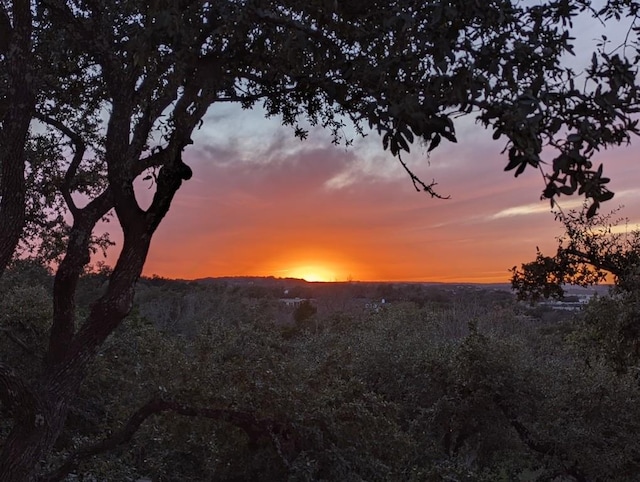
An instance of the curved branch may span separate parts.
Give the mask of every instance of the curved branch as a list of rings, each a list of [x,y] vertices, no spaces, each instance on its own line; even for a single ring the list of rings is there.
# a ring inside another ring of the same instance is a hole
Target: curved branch
[[[258,20],[277,26],[283,27],[298,31],[320,42],[328,50],[341,54],[344,52],[338,44],[330,39],[332,38],[319,30],[306,25],[300,21],[278,15],[276,13],[267,11],[263,9],[256,9],[252,12]]]
[[[114,449],[129,442],[147,419],[153,416],[169,412],[184,416],[206,418],[231,424],[243,430],[249,438],[250,444],[257,444],[261,438],[271,438],[275,434],[283,434],[290,431],[288,425],[274,420],[257,418],[253,413],[233,410],[195,407],[170,400],[156,399],[151,400],[135,412],[131,416],[119,431],[114,432],[110,436],[95,444],[78,449],[67,458],[60,467],[40,478],[40,482],[56,482],[62,480],[83,460]]]
[[[11,329],[4,327],[0,327],[0,332],[2,332],[6,335],[8,339],[23,350],[23,351],[34,359],[41,361],[41,357],[32,350],[26,343],[13,333]]]
[[[597,269],[601,269],[607,271],[616,277],[620,277],[624,274],[620,266],[606,260],[600,260],[588,254],[578,250],[574,248],[565,248],[564,251],[568,254],[576,257],[580,259],[581,261],[590,265]]]
[[[146,105],[146,109],[140,118],[136,123],[132,130],[132,139],[129,148],[132,154],[137,156],[143,149],[155,122],[168,106],[176,99],[180,85],[181,78],[180,73],[175,73],[171,78],[164,89],[165,93],[155,100],[151,100],[154,84],[157,79],[153,79],[148,75],[144,80],[136,93],[145,99],[141,101],[142,105]]]

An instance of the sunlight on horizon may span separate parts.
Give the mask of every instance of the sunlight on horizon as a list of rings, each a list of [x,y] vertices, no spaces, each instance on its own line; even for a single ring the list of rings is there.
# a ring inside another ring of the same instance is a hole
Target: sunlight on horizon
[[[335,271],[320,265],[308,265],[306,266],[300,266],[286,270],[286,276],[289,277],[303,279],[309,282],[321,282],[340,281]]]

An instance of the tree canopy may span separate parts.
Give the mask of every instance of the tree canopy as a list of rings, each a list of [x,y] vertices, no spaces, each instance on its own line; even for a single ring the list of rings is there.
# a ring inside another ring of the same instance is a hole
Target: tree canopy
[[[638,268],[640,264],[640,231],[629,228],[624,219],[614,219],[616,211],[606,215],[599,214],[590,218],[587,213],[586,205],[581,211],[557,212],[556,219],[562,222],[565,232],[558,239],[558,248],[553,256],[544,255],[539,249],[535,260],[512,269],[512,285],[520,299],[534,301],[544,298],[562,298],[565,285],[590,286],[605,282],[613,282],[617,290],[623,292],[632,292],[638,289]]]
[[[588,0],[556,0],[530,4],[508,0],[482,1],[395,0],[366,2],[242,0],[206,1],[5,0],[0,7],[0,274],[22,248],[56,262],[52,323],[39,381],[32,385],[5,359],[0,366],[0,396],[16,421],[0,455],[0,479],[9,481],[34,479],[36,461],[49,451],[62,430],[68,407],[99,347],[131,310],[135,283],[143,268],[153,234],[168,211],[176,191],[193,175],[181,155],[211,104],[235,102],[248,109],[259,104],[304,140],[307,125],[329,128],[336,142],[349,142],[341,137],[342,126],[350,121],[358,132],[377,131],[385,148],[402,163],[417,189],[438,197],[434,182],[422,182],[401,158],[414,142],[424,142],[431,151],[443,141],[456,142],[456,120],[463,115],[474,116],[506,144],[507,170],[543,169],[545,197],[553,200],[562,195],[583,194],[590,200],[589,217],[613,195],[596,156],[601,150],[629,142],[637,129],[638,90],[636,75],[639,2],[611,0],[596,7]],[[122,228],[125,240],[104,292],[95,301],[86,317],[77,317],[74,292],[93,251],[109,244],[93,232],[98,222],[112,213]],[[622,46],[611,45],[604,36],[584,71],[576,72],[564,62],[574,51],[573,22],[578,15],[591,15],[604,22],[620,20],[629,30]],[[147,176],[155,185],[151,205],[143,210],[135,196],[134,180]]]

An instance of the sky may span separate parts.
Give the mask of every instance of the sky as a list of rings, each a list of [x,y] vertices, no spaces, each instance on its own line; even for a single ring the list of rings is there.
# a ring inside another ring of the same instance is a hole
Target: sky
[[[439,193],[451,198],[442,201],[417,192],[397,160],[382,149],[379,137],[375,134],[356,140],[350,148],[332,146],[328,134],[313,130],[305,143],[293,137],[291,129],[280,127],[277,120],[264,120],[260,111],[243,111],[228,105],[211,109],[184,158],[195,174],[179,191],[169,212],[154,237],[144,274],[183,279],[226,276],[265,276],[305,278],[311,281],[425,281],[491,283],[509,281],[509,268],[534,259],[537,246],[552,255],[561,226],[550,212],[549,202],[539,200],[543,185],[540,172],[530,169],[518,178],[503,170],[507,156],[501,153],[504,143],[490,140],[490,133],[469,122],[458,127],[459,144],[444,144],[429,155],[424,147],[415,144],[406,160],[425,181],[436,180]],[[616,197],[605,206],[605,211],[625,204],[621,213],[633,222],[640,221],[638,147],[605,152],[602,159]],[[580,197],[560,199],[564,209],[581,206]],[[142,182],[137,189],[142,204],[153,191]]]
[[[500,283],[509,281],[509,268],[534,259],[537,247],[552,255],[562,228],[550,212],[549,202],[539,200],[544,186],[540,172],[530,168],[518,178],[503,170],[507,162],[503,140],[491,141],[491,134],[469,120],[457,125],[458,144],[444,143],[429,155],[421,145],[414,145],[407,163],[426,182],[436,179],[438,192],[451,199],[439,200],[417,192],[398,161],[382,149],[380,138],[375,134],[356,139],[350,148],[332,146],[328,133],[313,129],[305,142],[295,139],[292,130],[280,126],[277,119],[265,119],[260,109],[248,111],[232,105],[212,106],[183,159],[193,168],[194,175],[177,194],[169,212],[154,237],[144,274],[183,279],[228,276],[267,276],[304,278],[310,281],[408,281]],[[639,143],[634,146],[601,153],[597,160],[603,162],[616,196],[602,208],[604,212],[625,205],[620,213],[632,223],[640,222],[640,171],[638,167]],[[137,190],[141,205],[148,201],[153,191],[142,181]],[[582,199],[563,197],[560,204],[565,209],[580,207]],[[116,222],[109,226],[117,242]],[[117,248],[109,253],[109,262],[115,260]],[[590,32],[590,26],[577,26]]]

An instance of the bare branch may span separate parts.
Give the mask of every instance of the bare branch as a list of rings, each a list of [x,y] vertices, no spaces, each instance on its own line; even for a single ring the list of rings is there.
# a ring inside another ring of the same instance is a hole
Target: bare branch
[[[434,188],[437,184],[434,180],[429,184],[427,184],[420,179],[408,166],[402,159],[400,153],[398,153],[397,157],[402,166],[410,177],[417,192],[425,192],[429,194],[432,198],[443,199],[450,199],[450,196],[443,196],[437,193]]]

